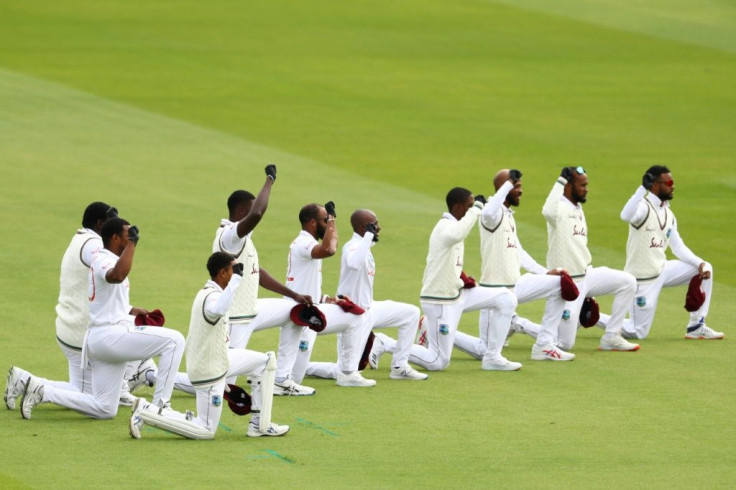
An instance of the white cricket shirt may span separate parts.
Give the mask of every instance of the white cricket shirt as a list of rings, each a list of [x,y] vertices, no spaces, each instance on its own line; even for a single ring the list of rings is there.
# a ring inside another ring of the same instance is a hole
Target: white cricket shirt
[[[103,248],[96,254],[89,271],[88,293],[90,320],[89,327],[112,325],[124,320],[129,320],[131,307],[129,300],[129,281],[127,276],[123,282],[115,284],[108,282],[105,276],[109,270],[113,269],[120,258],[108,249]]]
[[[310,295],[316,302],[321,296],[322,276],[321,272],[322,266],[322,259],[316,259],[311,256],[312,249],[319,243],[308,231],[302,230],[291,244],[288,259],[286,282],[286,286],[297,293],[303,295]]]
[[[374,258],[370,250],[374,244],[373,240],[374,234],[366,231],[363,237],[354,232],[352,237],[342,248],[340,277],[337,290],[338,294],[346,295],[355,303],[365,309],[369,309],[373,302],[373,286],[376,268]]]

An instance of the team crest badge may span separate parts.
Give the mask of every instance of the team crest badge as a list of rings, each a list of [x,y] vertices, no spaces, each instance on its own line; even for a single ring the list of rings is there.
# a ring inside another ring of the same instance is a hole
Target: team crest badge
[[[305,352],[308,351],[309,345],[308,341],[305,341],[303,340],[299,342],[299,349],[301,352]]]
[[[637,298],[636,296],[636,305],[641,308],[645,307],[646,305],[646,297],[642,296],[638,296]]]
[[[667,230],[666,235],[667,239],[670,239],[672,233],[672,229],[671,228]]]
[[[212,398],[212,405],[216,407],[217,407],[221,406],[222,402],[222,397],[219,395],[213,395]]]
[[[440,324],[439,327],[439,333],[443,335],[447,335],[449,332],[449,325],[445,324]]]

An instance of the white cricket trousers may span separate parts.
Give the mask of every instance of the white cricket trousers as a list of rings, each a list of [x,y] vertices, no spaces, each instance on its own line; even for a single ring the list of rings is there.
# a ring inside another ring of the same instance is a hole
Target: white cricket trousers
[[[454,303],[444,304],[421,302],[422,309],[426,316],[428,347],[412,345],[409,361],[428,370],[443,370],[450,364],[452,349],[454,344],[458,326],[462,313],[477,310],[490,309],[491,313],[486,326],[487,330],[485,334],[490,342],[504,342],[510,326],[510,322],[517,304],[517,300],[513,293],[505,288],[495,288],[476,287],[461,290],[460,298]],[[489,355],[488,360],[492,359]]]
[[[291,299],[269,298],[257,299],[257,314],[249,323],[230,323],[230,347],[234,349],[244,349],[246,348],[252,333],[270,328],[278,327],[283,328],[299,329],[300,333],[302,327],[295,326],[290,320],[290,315],[291,309],[298,304]]]
[[[517,318],[516,322],[523,323],[525,327],[532,326],[537,336],[537,343],[542,346],[554,342],[558,335],[558,327],[566,302],[561,296],[561,289],[560,276],[543,274],[524,274],[519,279],[512,290],[519,304],[541,299],[547,298],[541,325],[537,329],[537,325],[524,318]],[[493,310],[481,309],[479,316],[479,339],[459,331],[456,332],[455,345],[458,349],[469,354],[477,359],[487,356],[488,359],[497,359],[501,357],[501,353],[508,331],[503,338],[498,337],[488,338],[488,332],[491,331],[490,320]]]
[[[397,336],[398,340],[387,338],[386,351],[393,354],[391,366],[398,367],[406,365],[417,333],[420,311],[418,307],[405,303],[385,300],[373,302],[364,315],[365,321],[357,351],[362,353],[364,349],[371,330],[385,328],[398,327]],[[337,363],[325,362],[310,362],[306,374],[323,378],[336,379],[339,369]],[[361,355],[355,355],[350,370],[357,371]],[[341,340],[338,337],[338,351]]]
[[[625,315],[633,299],[636,288],[636,281],[633,275],[623,271],[611,269],[607,267],[589,267],[584,277],[574,279],[580,294],[575,301],[567,302],[565,306],[569,313],[569,318],[561,320],[559,326],[558,346],[564,350],[570,350],[574,346],[579,322],[579,315],[581,307],[586,297],[593,297],[601,295],[614,295],[610,319],[605,329],[606,334],[613,335],[620,335]]]
[[[104,419],[116,417],[126,361],[141,360],[160,356],[159,366],[153,399],[154,404],[161,406],[170,399],[175,379],[184,350],[184,337],[178,331],[163,327],[139,326],[130,326],[127,322],[114,325],[89,328],[86,340],[86,349],[92,376],[92,393],[90,394],[56,388],[52,386],[44,387],[43,402],[51,402],[72,409],[94,418]]]
[[[652,326],[660,294],[663,287],[670,287],[687,285],[694,276],[699,274],[699,269],[685,262],[678,260],[672,260],[666,262],[662,272],[656,279],[645,282],[637,282],[637,287],[634,299],[629,306],[629,318],[624,321],[622,329],[629,337],[643,339],[647,337]],[[694,326],[707,317],[713,288],[713,272],[711,278],[703,281],[702,286],[706,296],[704,304],[697,311],[689,312],[689,321],[688,326]],[[606,327],[612,319],[607,315],[601,315],[599,325]]]
[[[364,325],[367,320],[365,316],[345,312],[341,307],[335,304],[318,304],[317,307],[322,311],[326,318],[326,329],[318,333],[306,327],[299,329],[282,328],[279,343],[277,362],[276,379],[281,379],[290,375],[296,383],[301,383],[306,373],[316,337],[337,333],[339,338],[338,364],[340,369],[346,372],[350,372],[356,369],[361,352],[360,345],[360,339],[364,329]]]

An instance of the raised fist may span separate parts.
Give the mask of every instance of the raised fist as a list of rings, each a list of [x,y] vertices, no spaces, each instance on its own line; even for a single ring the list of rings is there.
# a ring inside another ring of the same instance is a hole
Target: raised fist
[[[654,175],[652,175],[652,174],[648,172],[643,175],[642,180],[642,185],[646,190],[650,190],[654,183],[655,179]]]
[[[233,273],[238,275],[242,277],[243,275],[244,267],[243,263],[237,263],[232,266]]]
[[[570,167],[564,167],[562,168],[560,176],[566,180],[568,182],[572,182],[574,174],[573,171],[574,170]]]
[[[335,203],[332,201],[328,201],[324,206],[327,213],[334,218],[336,218],[336,216]]]
[[[272,179],[272,181],[276,181],[276,165],[272,164],[270,164],[265,167],[265,171],[266,175]]]
[[[518,182],[521,178],[522,176],[522,172],[516,169],[511,169],[509,172],[509,177],[513,184],[514,183]]]
[[[479,202],[483,205],[485,205],[487,201],[486,202],[486,198],[483,195],[479,194],[475,196],[474,201]]]
[[[139,240],[139,230],[137,226],[134,225],[129,227],[128,232],[128,240],[134,243],[136,246]]]

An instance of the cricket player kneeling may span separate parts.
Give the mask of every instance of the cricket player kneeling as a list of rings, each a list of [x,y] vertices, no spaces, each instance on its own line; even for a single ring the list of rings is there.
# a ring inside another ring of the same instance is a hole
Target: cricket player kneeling
[[[197,295],[194,301],[186,345],[187,373],[196,391],[197,416],[188,410],[186,414],[149,404],[140,397],[134,406],[130,422],[130,435],[137,439],[141,437],[141,428],[146,424],[192,439],[213,439],[221,416],[227,373],[249,376],[252,386],[251,419],[247,432],[248,437],[280,436],[289,431],[289,427],[271,423],[271,413],[274,377],[276,364],[273,352],[261,353],[243,349],[229,349],[226,314],[242,278],[243,266],[237,263],[231,255],[223,252],[215,252],[209,258],[207,266],[211,278]]]

